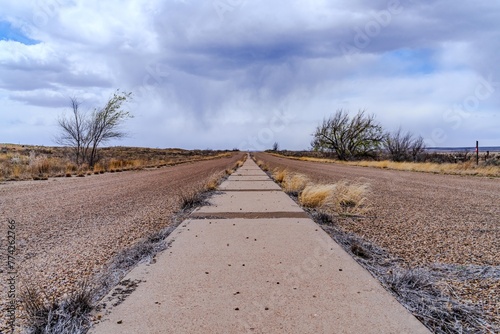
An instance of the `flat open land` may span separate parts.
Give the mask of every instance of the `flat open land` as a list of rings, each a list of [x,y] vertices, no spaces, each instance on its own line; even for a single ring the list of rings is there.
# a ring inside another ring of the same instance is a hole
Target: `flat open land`
[[[344,231],[351,232],[386,250],[392,255],[400,258],[410,267],[428,267],[437,264],[453,265],[457,268],[494,271],[491,277],[446,282],[462,300],[481,304],[500,324],[500,179],[440,175],[425,173],[407,172],[293,160],[274,156],[269,154],[260,153],[255,155],[257,160],[262,160],[272,169],[279,167],[302,173],[315,181],[328,183],[340,180],[348,180],[369,183],[371,190],[369,197],[373,207],[372,213],[363,218],[355,218],[337,217],[336,222]]]
[[[24,286],[37,288],[56,299],[75,290],[80,282],[100,272],[113,257],[124,249],[129,248],[140,239],[171,225],[173,214],[181,209],[181,196],[183,192],[190,191],[202,184],[215,173],[222,173],[225,169],[233,167],[238,159],[244,155],[236,152],[233,156],[163,168],[88,176],[83,178],[59,178],[46,181],[27,181],[11,182],[0,184],[0,219],[2,223],[1,238],[6,238],[5,222],[10,218],[16,221],[16,264],[18,271],[18,289]],[[2,283],[2,304],[7,300],[6,290]]]

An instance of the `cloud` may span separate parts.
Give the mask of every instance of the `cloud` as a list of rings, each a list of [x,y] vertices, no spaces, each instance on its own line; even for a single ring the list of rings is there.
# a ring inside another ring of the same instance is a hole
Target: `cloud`
[[[49,0],[22,4],[1,0],[0,22],[6,22],[3,34],[16,33],[18,38],[0,41],[0,98],[17,112],[6,117],[0,110],[0,118],[16,123],[16,133],[2,131],[0,140],[50,145],[56,118],[66,108],[69,97],[78,96],[89,109],[103,105],[116,88],[134,92],[133,113],[137,116],[125,126],[132,135],[121,143],[126,145],[229,148],[247,145],[251,140],[259,149],[270,147],[276,139],[282,148],[307,149],[315,125],[338,108],[347,108],[353,112],[367,108],[389,129],[399,126],[423,135],[438,146],[467,145],[477,139],[487,141],[489,145],[500,145],[500,139],[494,129],[499,127],[500,88],[496,83],[500,78],[496,55],[500,45],[500,5],[493,2],[470,3],[447,0],[415,2],[410,0],[372,1],[365,0],[307,1],[217,0],[149,1]],[[465,114],[449,110],[474,98],[481,80],[490,80],[493,89],[487,98],[481,99]],[[269,129],[275,113],[282,111],[294,117],[286,129]],[[35,133],[37,137],[27,136],[22,124]],[[442,130],[447,136],[433,137],[434,130]],[[26,118],[44,120],[39,122],[22,123]],[[457,129],[457,115],[462,118]]]

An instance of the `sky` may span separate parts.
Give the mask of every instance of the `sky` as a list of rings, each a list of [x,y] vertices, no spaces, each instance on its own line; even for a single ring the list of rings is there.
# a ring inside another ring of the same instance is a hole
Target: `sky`
[[[0,143],[42,145],[53,146],[59,131],[56,120],[70,113],[70,97],[78,98],[83,111],[89,112],[104,105],[116,90],[132,93],[133,99],[124,107],[135,116],[123,123],[121,130],[127,133],[127,138],[106,144],[162,148],[262,150],[272,148],[274,141],[283,149],[297,150],[308,149],[316,126],[339,109],[347,110],[353,115],[362,110],[374,115],[387,132],[401,129],[423,136],[428,147],[474,146],[477,139],[484,146],[500,146],[500,2],[488,0],[469,1],[363,0],[207,0],[140,1],[136,0],[50,0],[22,1],[0,0]]]

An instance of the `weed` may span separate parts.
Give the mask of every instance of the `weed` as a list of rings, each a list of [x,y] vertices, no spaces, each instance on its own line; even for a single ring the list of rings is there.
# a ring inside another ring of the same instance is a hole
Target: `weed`
[[[219,185],[219,183],[222,178],[222,174],[220,173],[213,173],[208,179],[208,180],[205,185],[204,189],[207,191],[212,191],[216,190]]]
[[[318,208],[323,207],[326,200],[335,189],[335,185],[329,184],[330,185],[320,184],[308,184],[299,196],[299,202],[304,206],[310,208]]]
[[[77,291],[65,299],[59,302],[53,301],[49,303],[46,302],[47,296],[43,293],[36,291],[31,288],[26,288],[22,296],[22,299],[24,303],[29,325],[26,333],[35,334],[81,334],[86,333],[91,324],[90,316],[89,315],[92,309],[93,296],[87,283],[83,282]]]
[[[267,172],[265,171],[269,171],[269,167],[261,160],[259,160],[256,162],[259,167],[264,171]]]
[[[367,197],[369,193],[369,187],[367,184],[357,183],[350,184],[346,181],[340,181],[335,184],[335,188],[329,195],[323,204],[323,208],[329,211],[332,211],[340,214],[355,215],[363,215],[369,212],[370,208]]]
[[[285,169],[275,168],[272,175],[274,179],[276,182],[281,184],[285,179],[288,175],[289,173],[288,169]]]
[[[307,176],[303,174],[295,173],[291,174],[287,174],[284,179],[282,183],[282,186],[285,192],[291,195],[298,196],[301,191],[305,188],[310,181]]]
[[[366,184],[356,183],[350,184],[346,181],[341,181],[331,184],[308,184],[299,195],[299,201],[303,206],[311,208],[317,208],[328,213],[333,213],[345,215],[362,215],[368,213],[370,209],[367,198],[369,191],[369,186]]]
[[[201,187],[193,187],[188,189],[182,190],[180,192],[180,203],[181,207],[183,210],[187,210],[192,208],[203,204],[204,202],[204,198],[202,195]]]

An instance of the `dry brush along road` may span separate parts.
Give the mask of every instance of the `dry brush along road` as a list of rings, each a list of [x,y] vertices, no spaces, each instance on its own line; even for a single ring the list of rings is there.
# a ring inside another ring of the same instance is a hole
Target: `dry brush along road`
[[[236,152],[232,157],[179,165],[173,167],[90,176],[83,178],[61,178],[44,181],[29,181],[11,182],[0,184],[0,211],[2,247],[6,244],[6,223],[8,219],[16,221],[16,268],[18,272],[17,291],[29,286],[45,293],[49,299],[57,300],[79,288],[79,283],[102,272],[109,261],[123,250],[129,248],[139,240],[172,224],[174,214],[180,210],[183,195],[197,189],[216,173],[223,173],[226,169],[234,167],[235,163],[245,155]],[[7,298],[5,279],[2,279],[1,312],[0,326],[5,324],[5,305]],[[23,317],[22,308],[17,316]],[[3,262],[0,267],[5,270]]]
[[[334,224],[345,232],[352,233],[388,251],[390,255],[399,258],[407,268],[431,268],[454,272],[453,276],[443,280],[443,289],[450,291],[462,302],[480,305],[500,326],[500,182],[499,178],[465,177],[413,172],[408,172],[294,160],[258,152],[254,157],[266,163],[271,171],[277,167],[304,174],[314,181],[321,182],[335,182],[341,180],[361,181],[370,184],[371,192],[369,199],[373,207],[372,212],[363,218],[336,217]]]

